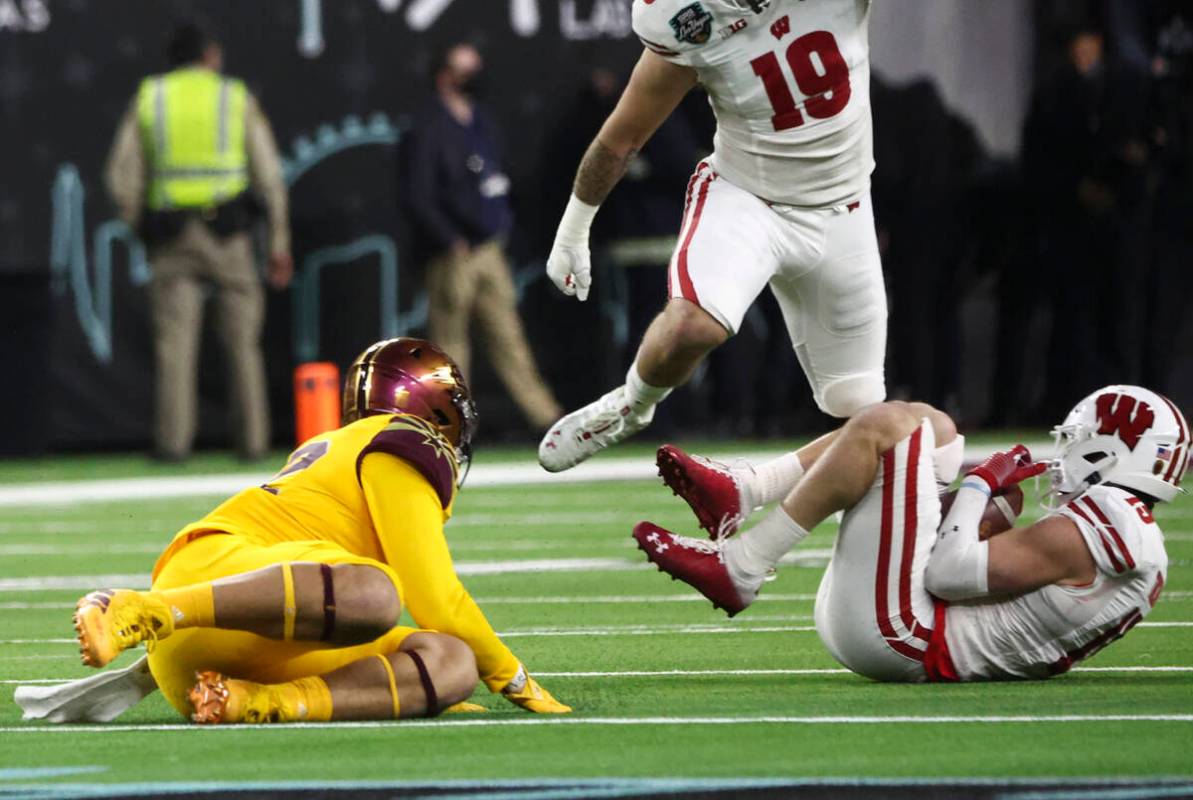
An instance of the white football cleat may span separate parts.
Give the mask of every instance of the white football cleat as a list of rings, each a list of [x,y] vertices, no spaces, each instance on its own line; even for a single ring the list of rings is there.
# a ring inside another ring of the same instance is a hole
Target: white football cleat
[[[561,472],[577,465],[603,449],[623,441],[649,425],[654,413],[654,404],[642,409],[634,409],[626,397],[626,387],[623,385],[609,392],[596,401],[563,417],[551,427],[539,445],[538,455],[541,466],[549,472]]]

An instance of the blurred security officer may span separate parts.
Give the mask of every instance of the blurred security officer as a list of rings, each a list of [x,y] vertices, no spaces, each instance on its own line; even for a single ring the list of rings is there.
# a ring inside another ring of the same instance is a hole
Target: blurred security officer
[[[197,368],[204,299],[210,288],[216,301],[216,323],[229,360],[234,410],[241,424],[240,452],[247,460],[264,456],[269,442],[266,376],[260,343],[264,317],[264,296],[253,253],[250,232],[263,204],[270,227],[268,281],[277,290],[287,286],[292,275],[286,191],[275,141],[266,118],[242,81],[221,75],[222,49],[199,25],[188,23],[175,31],[168,49],[170,72],[145,78],[120,125],[107,166],[107,184],[123,219],[136,229],[148,247],[153,272],[150,292],[156,351],[156,457],[180,461],[189,455],[197,424]]]
[[[480,324],[492,366],[532,426],[543,432],[563,412],[539,373],[518,316],[514,284],[503,248],[513,222],[509,196],[510,181],[502,168],[494,126],[475,100],[484,61],[471,44],[458,43],[445,48],[434,62],[434,95],[413,126],[404,154],[402,190],[419,248],[427,259],[426,282],[429,303],[428,336],[443,348],[467,375],[470,360],[469,327],[474,315]]]

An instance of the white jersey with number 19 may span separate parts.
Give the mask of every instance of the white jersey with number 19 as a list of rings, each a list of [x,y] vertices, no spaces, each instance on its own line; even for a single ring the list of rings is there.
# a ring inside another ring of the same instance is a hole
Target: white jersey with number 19
[[[870,103],[868,25],[871,0],[775,0],[759,14],[736,12],[718,0],[634,0],[633,27],[645,47],[673,63],[694,68],[709,95],[718,125],[710,166],[726,180],[769,202],[807,208],[828,208],[853,203],[866,193],[874,165]]]

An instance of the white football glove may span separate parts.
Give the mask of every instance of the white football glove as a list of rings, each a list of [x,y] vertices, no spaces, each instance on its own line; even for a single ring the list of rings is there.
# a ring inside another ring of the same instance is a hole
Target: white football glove
[[[553,246],[547,262],[547,274],[560,291],[569,296],[577,296],[580,301],[586,301],[591,285],[591,273],[590,252],[587,244],[581,247],[572,247],[563,245],[557,240]]]
[[[567,296],[576,296],[581,302],[587,299],[591,285],[591,260],[588,242],[590,226],[599,206],[592,206],[580,200],[573,194],[560,222],[552,249],[548,258],[546,271],[553,283]]]

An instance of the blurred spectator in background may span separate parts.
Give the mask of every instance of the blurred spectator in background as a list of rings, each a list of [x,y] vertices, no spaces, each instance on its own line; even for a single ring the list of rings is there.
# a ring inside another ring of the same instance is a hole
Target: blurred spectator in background
[[[242,457],[251,460],[265,456],[270,438],[265,367],[260,345],[264,316],[264,298],[249,232],[264,205],[270,227],[269,283],[278,290],[287,286],[292,275],[286,190],[277,149],[268,121],[242,81],[221,75],[222,51],[216,40],[198,24],[186,23],[175,31],[168,45],[169,72],[146,77],[120,123],[106,169],[108,187],[121,216],[145,241],[152,267],[150,289],[155,345],[156,385],[155,456],[174,462],[189,456],[197,425],[197,370],[204,299],[210,286],[214,291],[217,309],[216,321],[229,361],[234,411],[241,425],[239,446]]]
[[[515,288],[504,248],[513,220],[509,199],[510,180],[504,172],[494,124],[477,102],[484,67],[480,52],[471,44],[455,43],[442,50],[433,61],[433,97],[415,120],[404,147],[399,185],[412,226],[416,253],[425,260],[429,338],[446,351],[468,376],[470,363],[469,326],[474,315],[479,323],[492,366],[531,425],[538,431],[545,431],[563,412],[538,370],[518,315]]]
[[[711,150],[711,135],[703,141],[686,112],[671,115],[630,163],[621,182],[610,195],[605,212],[596,219],[593,230],[593,266],[607,276],[597,282],[601,306],[617,306],[616,316],[625,323],[614,331],[619,351],[611,353],[615,371],[609,376],[619,375],[645,330],[665,302],[668,265],[677,240],[676,226],[682,215],[684,191],[694,165]],[[626,81],[609,69],[594,68],[559,118],[559,128],[553,137],[544,164],[577,164],[619,99]],[[566,204],[572,186],[560,181],[551,213]],[[688,96],[708,115],[707,100],[700,92]],[[662,409],[658,421],[667,430],[667,409]]]
[[[955,414],[958,410],[960,345],[961,265],[967,240],[965,195],[983,153],[972,126],[947,108],[934,83],[922,80],[899,86],[890,85],[875,74],[870,85],[874,119],[876,168],[872,182],[877,230],[890,299],[888,383],[891,398],[922,399]]]
[[[1176,391],[1174,369],[1178,348],[1175,341],[1187,319],[1190,299],[1193,295],[1193,5],[1186,0],[1155,0],[1146,4],[1130,3],[1131,8],[1143,17],[1140,25],[1147,62],[1154,84],[1150,114],[1150,144],[1154,153],[1152,179],[1155,192],[1150,251],[1151,271],[1145,294],[1150,304],[1144,317],[1143,380],[1166,394]]]
[[[1023,136],[1023,173],[1031,191],[1042,262],[1038,285],[1058,288],[1047,298],[1053,305],[1044,414],[1054,416],[1068,407],[1065,398],[1079,396],[1098,385],[1132,380],[1133,322],[1138,313],[1132,302],[1138,295],[1131,272],[1144,208],[1144,180],[1148,151],[1143,131],[1148,91],[1143,77],[1108,60],[1101,28],[1091,17],[1070,26],[1061,39],[1067,59],[1055,77],[1046,77],[1035,93]],[[1016,336],[1014,331],[1004,331],[1001,336]]]

